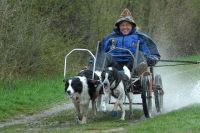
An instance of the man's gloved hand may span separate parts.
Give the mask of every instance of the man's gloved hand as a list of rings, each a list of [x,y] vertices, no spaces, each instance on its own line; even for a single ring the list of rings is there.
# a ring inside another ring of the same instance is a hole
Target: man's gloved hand
[[[155,57],[157,56],[151,55],[147,57],[147,60],[148,66],[153,66],[158,62],[159,58]]]

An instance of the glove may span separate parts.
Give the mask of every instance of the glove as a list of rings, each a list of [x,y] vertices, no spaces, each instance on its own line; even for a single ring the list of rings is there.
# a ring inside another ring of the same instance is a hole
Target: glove
[[[158,61],[159,59],[155,56],[151,55],[147,57],[147,60],[148,66],[155,66],[155,65]]]

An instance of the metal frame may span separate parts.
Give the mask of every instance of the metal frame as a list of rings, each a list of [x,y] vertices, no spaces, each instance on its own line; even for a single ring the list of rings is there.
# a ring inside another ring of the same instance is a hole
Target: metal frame
[[[106,53],[107,54],[105,55],[110,54],[113,56],[111,53],[112,51],[117,50],[121,50],[128,51],[130,55],[134,61],[135,63],[136,59],[135,57],[129,49],[116,47],[112,49]],[[102,68],[103,67],[104,69],[105,65],[105,61],[106,59],[105,57],[103,64]],[[134,66],[132,69],[132,73],[130,74],[133,74],[134,70],[133,72]],[[120,54],[119,56],[121,56]]]
[[[64,79],[66,79],[67,65],[66,67],[67,61],[67,59],[70,54],[76,51],[83,51],[87,52],[91,55],[94,60],[93,65],[93,70],[92,79],[94,79],[94,75],[96,63],[96,58],[92,53],[90,50],[86,49],[81,49],[78,48],[71,50],[65,57],[64,71]]]

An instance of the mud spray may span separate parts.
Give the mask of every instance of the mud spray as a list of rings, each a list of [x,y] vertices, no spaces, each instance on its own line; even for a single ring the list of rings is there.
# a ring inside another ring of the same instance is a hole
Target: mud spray
[[[199,103],[200,103],[200,66],[198,65],[194,65],[190,66],[186,66],[188,67],[182,66],[178,66],[174,68],[175,67],[167,68],[157,68],[157,72],[161,75],[163,83],[164,95],[164,113],[181,108],[192,104]]]

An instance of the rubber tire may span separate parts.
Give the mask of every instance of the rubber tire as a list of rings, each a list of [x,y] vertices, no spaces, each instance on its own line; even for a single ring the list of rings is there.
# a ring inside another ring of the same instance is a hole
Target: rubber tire
[[[156,111],[159,113],[161,113],[163,108],[163,89],[162,80],[160,75],[156,75],[154,79],[155,81],[155,87],[154,91],[155,101]]]
[[[149,91],[146,91],[150,88],[147,86],[150,86],[148,76],[144,76],[142,80],[141,78],[141,89],[142,93],[141,94],[143,109],[144,114],[146,118],[150,118],[151,117],[152,105],[152,97],[150,97],[150,95]]]

